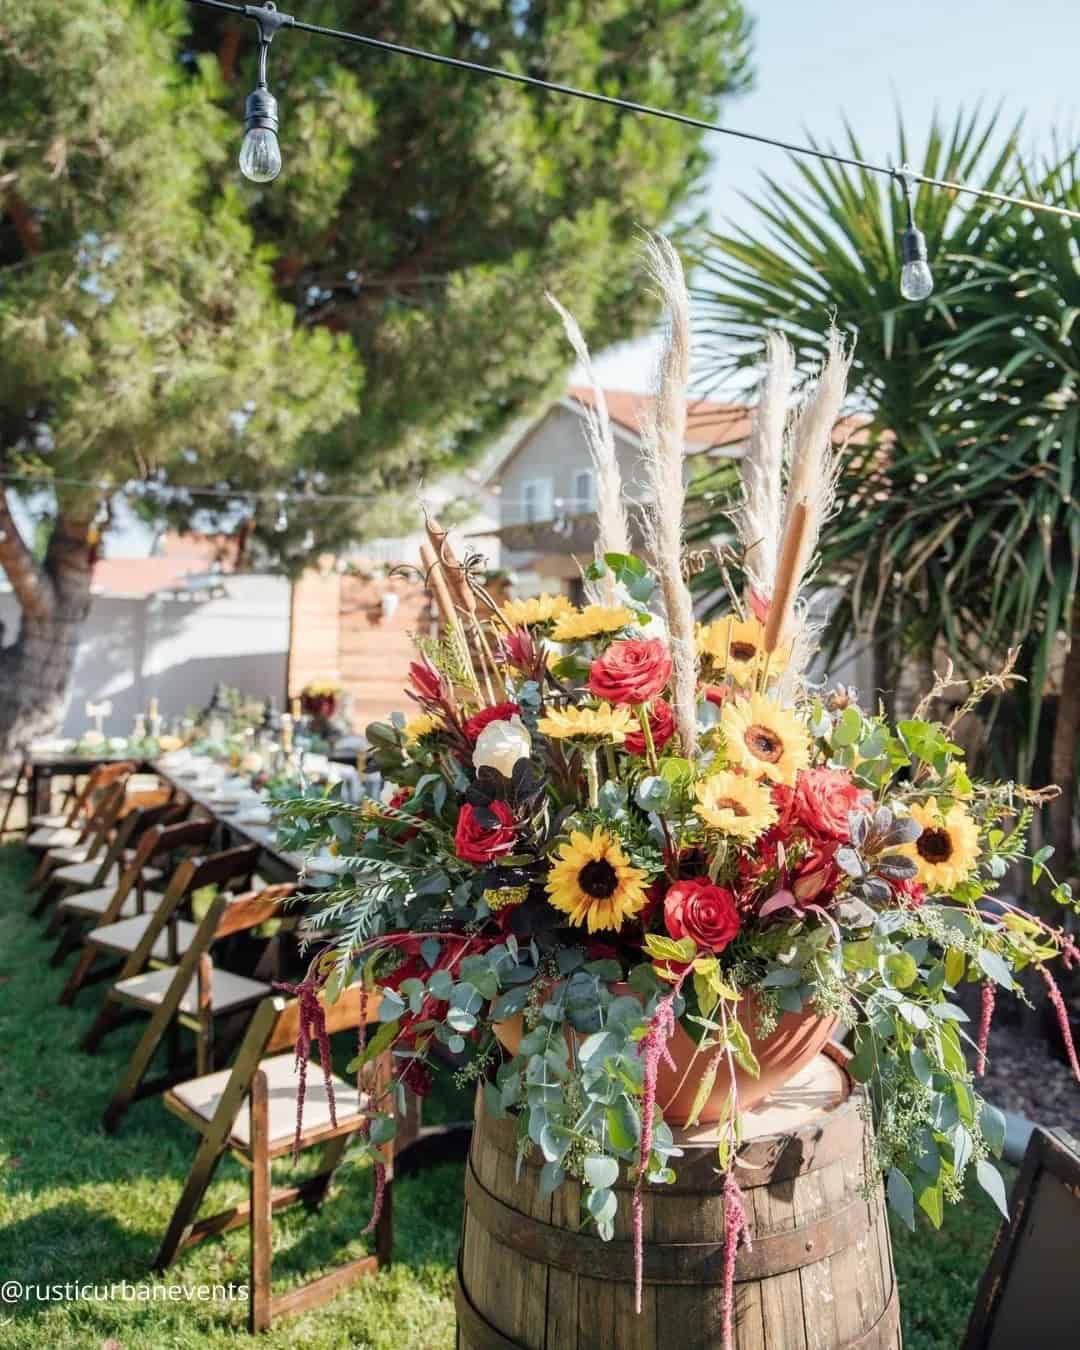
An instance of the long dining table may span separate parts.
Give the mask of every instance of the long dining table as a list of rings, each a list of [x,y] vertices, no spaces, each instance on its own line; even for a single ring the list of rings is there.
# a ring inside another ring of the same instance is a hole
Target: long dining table
[[[265,866],[259,868],[266,872],[271,880],[294,880],[304,872],[304,857],[300,854],[282,849],[277,842],[273,826],[237,820],[238,811],[228,811],[207,793],[199,791],[189,779],[171,772],[158,761],[147,761],[142,767],[175,789],[184,792],[199,808],[218,821],[223,830],[243,841],[254,843],[260,847]]]

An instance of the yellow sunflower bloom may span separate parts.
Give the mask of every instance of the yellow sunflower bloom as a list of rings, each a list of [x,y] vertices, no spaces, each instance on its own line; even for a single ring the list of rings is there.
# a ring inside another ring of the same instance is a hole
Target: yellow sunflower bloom
[[[426,713],[420,713],[407,721],[403,730],[404,738],[409,745],[417,742],[423,737],[437,731],[444,729],[444,722],[438,715]]]
[[[550,623],[567,615],[575,614],[574,607],[568,597],[560,594],[553,595],[545,593],[536,597],[511,600],[502,605],[500,613],[504,620],[512,627],[517,627]]]
[[[606,606],[591,604],[581,611],[570,613],[557,618],[552,636],[558,642],[581,641],[618,632],[636,622],[635,613],[625,606]]]
[[[627,707],[613,707],[606,702],[593,707],[569,707],[562,709],[549,709],[546,715],[538,720],[537,727],[540,732],[554,739],[585,740],[622,743],[627,735],[636,729],[637,722]]]
[[[752,777],[793,786],[799,771],[809,766],[810,740],[807,729],[794,713],[756,692],[748,698],[732,698],[725,703],[720,717],[728,766],[741,769]]]
[[[695,789],[699,804],[693,809],[710,829],[748,841],[755,839],[778,820],[778,813],[766,785],[744,775],[725,770],[712,775],[698,784]]]
[[[639,912],[646,903],[645,883],[646,873],[630,865],[619,841],[598,826],[590,836],[580,831],[573,831],[569,841],[558,849],[559,860],[551,869],[546,884],[550,905],[566,914],[575,926],[585,925],[590,933],[603,929],[618,931],[626,920]]]
[[[751,685],[760,669],[765,666],[764,639],[764,625],[754,617],[742,621],[730,614],[707,625],[698,625],[696,634],[698,653],[710,662],[716,672],[727,674],[743,685]],[[769,674],[778,674],[784,670],[788,662],[789,648],[779,648],[768,657]]]
[[[912,803],[909,813],[923,829],[919,838],[899,850],[913,859],[919,869],[917,878],[929,891],[940,893],[953,890],[967,878],[976,865],[979,855],[978,833],[976,823],[959,803],[954,803],[947,812],[942,812],[935,798],[931,797],[925,804]]]

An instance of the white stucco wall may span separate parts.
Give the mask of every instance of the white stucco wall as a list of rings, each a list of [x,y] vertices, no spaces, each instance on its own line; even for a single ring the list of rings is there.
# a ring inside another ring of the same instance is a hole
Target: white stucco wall
[[[284,705],[289,645],[290,585],[283,577],[250,575],[220,578],[227,594],[203,602],[180,601],[161,595],[135,597],[95,596],[78,652],[71,700],[63,730],[64,735],[77,735],[86,728],[85,701],[112,700],[114,710],[105,729],[112,734],[127,734],[137,712],[144,711],[150,698],[157,696],[163,717],[171,718],[208,702],[216,682],[223,681],[255,697],[273,696]],[[18,631],[18,608],[9,590],[0,591],[0,611],[5,641],[13,641]]]

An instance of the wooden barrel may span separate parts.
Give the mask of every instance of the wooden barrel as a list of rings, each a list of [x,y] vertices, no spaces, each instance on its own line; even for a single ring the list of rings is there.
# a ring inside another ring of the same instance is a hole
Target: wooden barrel
[[[686,1155],[675,1160],[676,1184],[644,1187],[644,1284],[642,1313],[635,1313],[629,1183],[621,1179],[614,1241],[605,1242],[581,1223],[580,1186],[569,1180],[551,1198],[540,1195],[540,1159],[535,1151],[523,1161],[518,1181],[514,1122],[492,1120],[478,1097],[476,1126],[466,1170],[464,1221],[456,1288],[459,1350],[711,1350],[721,1345],[723,1251],[722,1178],[717,1173],[713,1126],[675,1133]],[[736,1347],[748,1350],[900,1350],[898,1299],[881,1185],[876,1177],[868,1201],[864,1192],[868,1130],[862,1092],[843,1071],[841,1053],[830,1048],[748,1115],[737,1175],[744,1196],[754,1246],[738,1251],[735,1279]]]

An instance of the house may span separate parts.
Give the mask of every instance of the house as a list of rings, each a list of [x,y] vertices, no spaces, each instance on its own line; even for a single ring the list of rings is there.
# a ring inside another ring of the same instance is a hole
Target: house
[[[596,483],[584,429],[585,409],[594,405],[594,393],[589,387],[573,386],[512,440],[487,483],[497,495],[502,568],[515,573],[515,592],[521,596],[559,588],[579,598],[580,564],[591,559],[595,537]],[[633,532],[636,510],[643,500],[641,427],[651,404],[651,396],[620,390],[604,391]],[[750,435],[751,419],[746,407],[698,400],[687,407],[686,457],[738,458]]]

